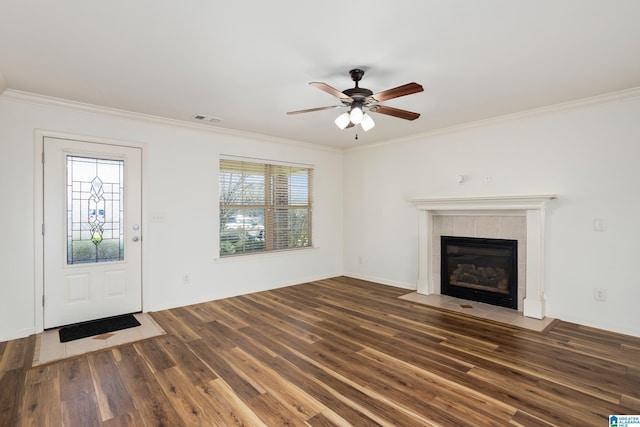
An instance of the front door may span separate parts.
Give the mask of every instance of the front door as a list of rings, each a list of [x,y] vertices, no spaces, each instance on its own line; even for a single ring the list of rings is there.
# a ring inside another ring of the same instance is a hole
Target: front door
[[[141,149],[137,148],[44,137],[44,328],[50,328],[128,313],[138,312],[142,310],[141,256]]]

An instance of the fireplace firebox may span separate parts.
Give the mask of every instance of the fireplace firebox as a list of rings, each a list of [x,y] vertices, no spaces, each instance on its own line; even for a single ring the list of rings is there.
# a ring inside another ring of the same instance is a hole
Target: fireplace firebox
[[[517,264],[517,240],[462,237],[441,236],[441,294],[495,305],[513,309],[517,309]]]

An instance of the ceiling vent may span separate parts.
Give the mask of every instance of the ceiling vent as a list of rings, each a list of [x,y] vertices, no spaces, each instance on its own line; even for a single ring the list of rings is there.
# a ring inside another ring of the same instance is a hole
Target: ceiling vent
[[[218,123],[222,121],[222,119],[216,117],[198,114],[194,116],[194,119],[201,121],[212,123]]]

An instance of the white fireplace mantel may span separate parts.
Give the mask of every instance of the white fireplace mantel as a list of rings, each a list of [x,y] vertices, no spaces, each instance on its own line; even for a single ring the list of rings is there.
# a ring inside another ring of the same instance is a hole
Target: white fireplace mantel
[[[526,294],[524,299],[523,312],[524,316],[540,319],[545,318],[544,295],[544,264],[545,206],[549,201],[555,199],[557,195],[519,195],[511,196],[452,198],[417,198],[408,200],[419,210],[419,274],[417,286],[417,292],[426,295],[435,293],[435,286],[433,282],[432,266],[433,252],[433,216],[462,214],[471,215],[521,215],[526,216]]]

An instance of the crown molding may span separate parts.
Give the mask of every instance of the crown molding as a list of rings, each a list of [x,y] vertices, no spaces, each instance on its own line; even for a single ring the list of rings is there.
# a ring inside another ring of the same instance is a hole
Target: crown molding
[[[88,113],[107,115],[115,117],[171,126],[242,138],[255,139],[262,141],[296,146],[309,149],[334,152],[343,152],[342,148],[338,148],[304,142],[261,134],[235,130],[209,125],[168,118],[91,104],[16,90],[8,89],[2,93],[3,83],[2,77],[0,74],[0,99],[6,99],[19,102]]]
[[[615,102],[621,102],[631,99],[640,97],[640,87],[637,87],[575,100],[551,105],[493,117],[452,126],[436,129],[429,131],[411,135],[406,137],[393,139],[378,143],[370,144],[354,147],[344,149],[345,152],[354,152],[378,147],[406,142],[412,142],[418,140],[462,131],[477,128],[519,120],[548,114],[591,106]]]
[[[214,133],[242,138],[256,139],[262,141],[296,146],[298,147],[331,152],[355,152],[383,146],[419,140],[436,136],[460,132],[465,130],[488,126],[563,111],[614,102],[621,102],[626,100],[640,97],[640,87],[633,88],[527,110],[442,128],[376,143],[345,148],[315,144],[261,134],[241,131],[209,125],[168,118],[74,101],[11,89],[7,89],[0,73],[0,99],[6,99],[14,101],[83,112],[108,115],[116,117]]]

